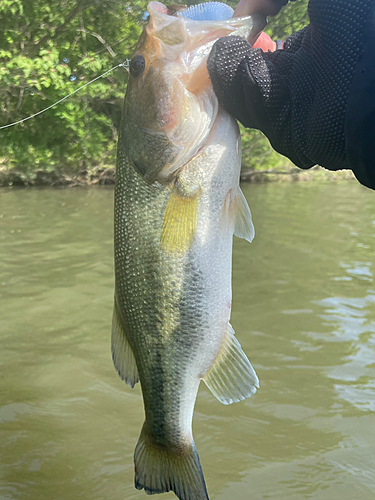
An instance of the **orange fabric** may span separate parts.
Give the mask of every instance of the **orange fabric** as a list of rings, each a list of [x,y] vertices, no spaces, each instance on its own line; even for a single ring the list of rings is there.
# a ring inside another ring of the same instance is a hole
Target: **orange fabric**
[[[257,41],[254,45],[253,48],[260,48],[265,52],[269,51],[273,53],[276,49],[276,42],[275,42],[264,32],[262,32],[259,37]]]

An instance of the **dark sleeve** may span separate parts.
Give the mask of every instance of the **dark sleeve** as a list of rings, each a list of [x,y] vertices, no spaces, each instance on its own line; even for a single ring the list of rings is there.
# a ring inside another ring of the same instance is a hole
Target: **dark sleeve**
[[[317,164],[331,170],[352,169],[360,182],[375,189],[375,165],[369,153],[367,162],[358,167],[359,150],[353,151],[356,139],[359,135],[361,116],[366,110],[359,108],[365,104],[358,95],[356,103],[352,102],[355,89],[364,85],[363,73],[358,69],[365,54],[365,48],[369,49],[369,36],[375,32],[375,2],[371,0],[311,0],[309,5],[310,25],[288,39],[283,50],[265,54],[259,49],[252,49],[245,40],[234,37],[221,38],[214,45],[207,64],[214,89],[223,107],[247,127],[259,129],[267,136],[275,150],[291,159],[299,168],[307,168]],[[371,62],[365,78],[368,90],[367,103],[372,109],[367,108],[375,128],[375,76],[374,45],[371,41],[371,51],[367,50]],[[348,124],[354,114],[357,121],[355,132]],[[374,142],[367,133],[368,146]],[[363,80],[358,82],[358,71]]]

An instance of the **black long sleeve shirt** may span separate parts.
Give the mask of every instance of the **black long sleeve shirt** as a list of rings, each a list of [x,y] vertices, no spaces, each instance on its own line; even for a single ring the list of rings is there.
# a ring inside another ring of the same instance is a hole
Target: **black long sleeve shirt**
[[[245,40],[235,37],[220,38],[214,45],[207,64],[212,84],[221,104],[231,114],[247,127],[259,129],[267,136],[275,150],[289,158],[300,168],[308,168],[318,164],[330,170],[351,169],[362,184],[375,190],[375,0],[310,0],[309,9],[310,25],[288,39],[282,51],[264,53],[259,49],[252,49]]]

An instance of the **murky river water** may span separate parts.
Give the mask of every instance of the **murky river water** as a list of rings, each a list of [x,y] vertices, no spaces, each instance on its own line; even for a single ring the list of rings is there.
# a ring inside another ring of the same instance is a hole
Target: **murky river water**
[[[243,186],[253,212],[257,235],[253,245],[236,239],[234,250],[234,294],[232,323],[261,380],[261,390],[249,400],[227,407],[218,403],[202,383],[194,416],[194,432],[211,500],[256,499],[374,500],[375,494],[375,292],[374,288],[375,220],[375,193],[352,182],[335,184],[278,184]],[[0,190],[0,380],[0,499],[65,500],[127,500],[147,498],[145,494],[134,489],[132,455],[144,419],[140,389],[131,390],[117,376],[110,357],[110,332],[113,290],[112,226],[113,196],[112,189],[62,190],[5,190]],[[174,499],[172,493],[159,498]]]

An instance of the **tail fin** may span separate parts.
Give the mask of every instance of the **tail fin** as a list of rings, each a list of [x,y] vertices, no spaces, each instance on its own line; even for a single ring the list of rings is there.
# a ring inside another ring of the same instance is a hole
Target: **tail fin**
[[[203,474],[199,458],[194,442],[189,443],[186,447],[179,449],[172,449],[155,445],[149,437],[144,425],[137,445],[135,451],[134,459],[135,465],[135,487],[140,490],[143,488],[148,495],[173,491],[180,500],[209,500],[206,488]]]

